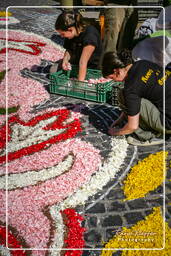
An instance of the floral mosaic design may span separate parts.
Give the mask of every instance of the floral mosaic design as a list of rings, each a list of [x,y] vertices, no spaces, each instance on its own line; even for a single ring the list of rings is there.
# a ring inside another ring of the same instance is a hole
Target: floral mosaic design
[[[112,256],[115,251],[114,247],[120,249],[122,256],[126,256],[133,255],[137,256],[142,255],[142,256],[151,255],[169,255],[171,250],[171,230],[167,222],[164,222],[163,213],[162,214],[163,208],[156,207],[151,214],[147,215],[144,220],[139,221],[139,222],[130,228],[124,227],[119,231],[106,243],[102,252],[101,256]],[[125,196],[125,200],[132,200],[144,197],[151,191],[153,191],[164,182],[165,176],[167,169],[167,162],[168,152],[162,151],[154,154],[149,154],[149,156],[140,161],[134,166],[131,169],[127,176],[123,182],[124,184],[123,189]],[[136,250],[139,248],[144,248],[149,250]],[[121,248],[127,248],[128,250],[121,250]],[[163,248],[165,250],[156,250]],[[134,250],[129,250],[130,249],[136,249]]]
[[[84,127],[81,121],[81,114],[64,108],[48,108],[36,113],[32,112],[33,107],[49,99],[49,94],[38,81],[22,77],[19,71],[25,68],[30,69],[33,64],[40,64],[41,59],[55,61],[62,58],[64,49],[43,37],[23,31],[8,30],[8,51],[6,46],[5,30],[0,30],[0,107],[0,203],[0,246],[2,256],[20,256],[31,255],[39,256],[48,255],[81,256],[85,246],[84,235],[85,230],[82,226],[83,217],[75,211],[75,207],[86,202],[89,196],[94,195],[115,176],[127,155],[127,143],[124,137],[112,138],[110,142],[112,150],[107,159],[103,159],[99,150],[93,144],[85,142],[83,138],[79,138],[79,132],[83,131]],[[154,208],[153,213],[129,229],[125,228],[105,245],[101,255],[111,256],[113,251],[104,249],[115,247],[132,248],[147,248],[162,247],[163,229],[163,219],[160,208]],[[158,187],[163,182],[163,156],[167,157],[167,152],[158,152],[157,154],[153,154],[132,168],[128,178],[125,182],[124,192],[127,200],[143,197],[149,192]],[[142,234],[139,234],[138,240],[131,240],[129,233],[134,233],[139,229],[142,233],[148,230],[153,233],[158,229],[158,238],[151,237],[151,241],[141,242]],[[161,255],[161,251],[127,251],[123,251],[121,255]],[[162,251],[163,255],[169,255],[171,240],[170,228],[166,222],[166,249]],[[156,178],[149,185],[139,189],[140,184],[147,184],[147,180],[154,170]],[[7,157],[8,159],[8,184],[5,176]],[[6,122],[6,103],[8,103],[8,126]],[[8,153],[6,156],[6,135],[8,142]],[[6,212],[8,217],[8,230],[6,230]],[[8,201],[5,191],[8,186]],[[6,67],[6,54],[8,54],[8,62]],[[8,242],[9,251],[6,247],[6,242]]]
[[[7,25],[19,23],[20,21],[14,17],[13,17],[11,12],[0,11],[0,25],[4,25],[9,24]]]
[[[85,203],[89,196],[96,193],[100,189],[114,176],[123,162],[126,155],[127,145],[125,138],[111,139],[112,151],[108,158],[102,161],[100,151],[76,135],[83,130],[80,115],[65,108],[56,109],[50,108],[37,113],[31,113],[32,107],[48,99],[49,95],[39,82],[24,78],[20,74],[20,70],[31,67],[33,63],[39,65],[41,58],[53,61],[62,58],[64,50],[59,46],[40,36],[22,31],[8,30],[8,43],[6,49],[5,31],[1,29],[0,34],[1,45],[0,50],[0,69],[1,75],[0,88],[0,107],[1,111],[0,120],[0,134],[2,139],[0,146],[0,200],[1,204],[0,211],[0,241],[5,255],[45,255],[50,248],[49,255],[61,255],[60,249],[56,252],[55,248],[79,248],[80,250],[63,251],[63,255],[81,255],[84,244],[83,234],[84,230],[81,226],[82,216],[75,212],[74,207],[81,203]],[[8,125],[6,119],[5,111],[6,103],[8,103]],[[8,183],[5,176],[7,158],[8,160]],[[8,234],[5,228],[6,222],[6,212],[8,221]],[[10,253],[5,247],[8,241]],[[5,191],[8,186],[8,192],[7,199]],[[7,144],[8,154],[6,154],[6,142]],[[21,248],[20,252],[13,249]],[[6,66],[6,53],[8,57]]]
[[[141,248],[152,249],[154,250],[128,250],[122,251],[122,256],[142,256],[151,255],[160,256],[169,255],[171,250],[171,229],[168,224],[163,222],[163,218],[160,207],[158,207],[153,209],[153,213],[147,216],[146,216],[145,220],[140,221],[134,226],[130,228],[125,227],[117,234],[106,244],[101,256],[111,256],[117,250],[106,250],[104,249],[121,248],[136,249]],[[164,240],[164,229],[166,234],[165,241]],[[156,250],[160,248],[161,250]],[[164,248],[162,251],[163,246]],[[164,227],[165,224],[165,229]]]
[[[168,155],[168,152],[166,152],[160,151],[162,152],[158,152],[155,154],[151,154],[136,165],[132,167],[130,172],[126,180],[124,180],[124,188],[123,186],[124,193],[126,197],[126,200],[130,200],[138,198],[143,197],[149,192],[154,190],[155,189],[164,182],[164,175],[166,171],[166,159]]]

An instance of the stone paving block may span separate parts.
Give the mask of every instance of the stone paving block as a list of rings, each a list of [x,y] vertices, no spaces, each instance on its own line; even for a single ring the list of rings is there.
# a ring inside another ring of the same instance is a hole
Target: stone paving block
[[[138,199],[128,202],[127,203],[127,204],[130,209],[130,210],[137,209],[144,209],[148,208],[148,203],[143,199]]]
[[[170,218],[171,219],[170,215],[166,212],[165,217],[166,222],[169,222]]]
[[[102,145],[104,148],[108,148],[109,142],[110,141],[104,141],[103,140]]]
[[[94,195],[94,198],[95,200],[100,198],[104,193],[105,192],[101,191],[97,193]]]
[[[86,242],[90,243],[94,243],[94,244],[98,242],[101,242],[101,238],[100,229],[98,233],[96,230],[91,230],[87,232],[86,232],[84,236],[84,237],[86,241]]]
[[[100,255],[99,252],[100,251],[94,251],[90,250],[92,251],[88,250],[84,250],[82,256],[95,256]],[[87,248],[88,248],[88,247],[87,246]],[[91,248],[91,247],[90,246],[90,248]]]
[[[138,156],[139,159],[142,160],[148,157],[149,155],[149,153],[139,153]]]
[[[163,198],[156,198],[158,199],[153,199],[148,201],[148,205],[151,207],[163,206]]]
[[[134,146],[128,146],[127,155],[127,156],[131,156],[132,157],[134,152],[134,148],[135,150]]]
[[[124,163],[127,168],[130,162],[130,156],[127,155],[124,160]],[[137,165],[138,161],[139,160],[135,157],[133,160],[133,161],[130,167],[130,170],[127,171],[130,171],[133,166],[136,165]]]
[[[90,136],[88,139],[90,143],[91,142],[94,146],[94,144],[99,147],[100,147],[101,149],[102,145],[97,145],[99,144],[99,140],[101,140],[102,139],[98,137],[97,139],[97,136],[93,137]],[[101,141],[100,141],[101,143],[100,144],[103,142]]]
[[[89,251],[88,254],[84,254],[84,256],[99,256],[100,254],[99,250],[97,251]]]
[[[96,205],[95,205],[86,211],[86,213],[104,213],[105,211],[105,207],[103,203],[96,203]]]
[[[168,201],[171,202],[171,193],[169,194],[167,194],[166,198],[168,198]]]
[[[153,191],[152,191],[149,193],[153,195],[154,194],[163,194],[163,188],[164,187],[160,186],[158,188]]]
[[[105,142],[107,142],[109,139],[109,135],[107,134],[108,135],[105,134],[101,136],[102,140]]]
[[[109,154],[111,151],[112,150],[103,150],[100,152],[101,156],[101,157],[106,158],[107,158]]]
[[[97,217],[93,216],[89,218],[88,219],[88,225],[90,228],[95,227],[97,227]]]
[[[144,219],[142,213],[140,212],[130,212],[125,214],[124,213],[124,217],[125,217],[128,224],[134,224],[138,222],[139,221]]]
[[[171,190],[171,183],[167,183],[169,184],[166,184],[166,190],[167,188],[170,192]]]
[[[102,227],[121,226],[123,222],[121,217],[118,215],[108,215],[108,216],[103,218],[101,221]]]
[[[168,170],[167,173],[166,177],[167,179],[171,179],[171,170]]]
[[[167,207],[167,210],[170,215],[171,215],[171,206]]]
[[[117,233],[118,229],[111,228],[107,228],[106,231],[106,241],[107,241],[114,237],[115,234]]]
[[[112,189],[109,193],[106,198],[109,200],[113,200],[126,198],[125,197],[123,190],[118,190],[115,188],[116,189]]]
[[[84,205],[81,205],[77,206],[76,211],[77,209],[78,214],[79,213],[84,211]]]
[[[149,154],[157,152],[163,150],[163,147],[159,145],[155,145],[153,146],[144,147],[146,146],[140,146],[136,147],[138,148],[139,155],[141,152],[142,154],[146,153],[144,154],[148,153]]]
[[[122,255],[122,251],[118,251],[114,253],[113,252],[112,256],[121,256]]]
[[[103,189],[107,189],[114,185],[114,179],[110,180],[103,188]]]
[[[166,151],[171,152],[171,145],[170,147],[171,142],[170,140],[169,144],[166,144],[165,149]]]
[[[117,212],[126,211],[126,208],[125,203],[117,202],[119,201],[113,201],[115,202],[107,203],[106,206],[107,211],[112,212],[116,211]]]
[[[148,209],[150,210],[145,210],[144,214],[145,212],[145,216],[150,215],[153,211],[153,209]]]

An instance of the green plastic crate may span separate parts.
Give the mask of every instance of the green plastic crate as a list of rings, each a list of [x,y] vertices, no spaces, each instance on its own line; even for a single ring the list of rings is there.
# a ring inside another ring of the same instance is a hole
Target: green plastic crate
[[[104,83],[93,84],[91,83],[85,82],[81,82],[77,80],[72,80],[72,78],[76,78],[78,74],[78,67],[76,66],[72,66],[72,70],[68,71],[61,70],[50,75],[50,93],[59,94],[64,96],[68,96],[83,99],[92,101],[105,103],[111,101],[112,93],[112,88],[114,87],[118,88],[117,87],[119,83],[117,82],[111,81]],[[97,79],[103,76],[100,70],[88,69],[87,68],[86,80],[93,79]]]

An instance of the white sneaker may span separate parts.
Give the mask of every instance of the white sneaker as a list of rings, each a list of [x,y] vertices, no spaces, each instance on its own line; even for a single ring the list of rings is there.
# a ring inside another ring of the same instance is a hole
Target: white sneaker
[[[154,138],[150,140],[145,141],[141,141],[132,137],[133,136],[128,136],[127,139],[128,144],[134,145],[137,146],[148,146],[162,144],[164,143],[164,139],[158,138]]]

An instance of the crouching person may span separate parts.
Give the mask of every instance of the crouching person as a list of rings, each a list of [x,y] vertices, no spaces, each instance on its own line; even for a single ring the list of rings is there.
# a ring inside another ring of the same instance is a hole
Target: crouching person
[[[164,70],[156,64],[146,60],[141,60],[133,63],[131,52],[127,50],[124,50],[118,54],[111,52],[105,53],[102,64],[102,70],[103,76],[119,82],[124,82],[124,88],[119,93],[119,100],[120,106],[123,111],[118,119],[112,125],[109,129],[109,135],[128,135],[127,140],[129,144],[145,146],[159,144],[163,143],[163,134],[171,134],[171,71],[168,69]],[[126,121],[121,129],[117,127],[117,126],[124,118]],[[165,98],[165,104],[163,103]]]

